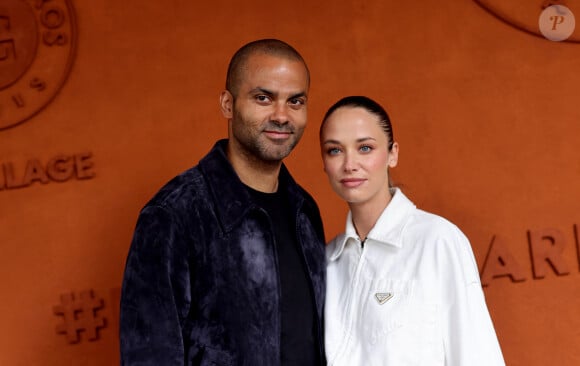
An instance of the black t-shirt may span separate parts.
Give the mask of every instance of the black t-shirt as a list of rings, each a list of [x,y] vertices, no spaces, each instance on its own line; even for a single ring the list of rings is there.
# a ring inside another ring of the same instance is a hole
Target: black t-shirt
[[[248,188],[256,203],[268,213],[273,227],[278,263],[281,292],[281,365],[288,366],[306,366],[319,364],[319,347],[317,338],[316,313],[312,291],[302,253],[297,242],[296,231],[296,217],[289,203],[285,188],[280,186],[277,193],[264,193]]]

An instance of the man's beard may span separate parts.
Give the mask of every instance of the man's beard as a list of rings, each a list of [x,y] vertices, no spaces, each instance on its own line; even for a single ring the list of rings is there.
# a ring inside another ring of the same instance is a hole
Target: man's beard
[[[238,142],[246,151],[251,158],[268,162],[279,162],[289,155],[301,138],[303,130],[296,131],[294,127],[288,123],[281,125],[273,121],[269,121],[266,125],[261,127],[259,131],[246,127],[256,125],[248,122],[238,111],[234,111],[234,119],[232,122],[233,134]],[[265,137],[263,134],[264,130],[279,132],[291,133],[289,138],[278,143]]]

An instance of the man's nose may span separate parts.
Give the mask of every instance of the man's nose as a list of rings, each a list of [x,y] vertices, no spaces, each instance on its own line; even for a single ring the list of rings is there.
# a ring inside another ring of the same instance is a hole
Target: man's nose
[[[271,118],[271,120],[278,123],[279,124],[285,124],[289,122],[289,108],[287,104],[285,103],[277,103],[274,105],[274,109]]]

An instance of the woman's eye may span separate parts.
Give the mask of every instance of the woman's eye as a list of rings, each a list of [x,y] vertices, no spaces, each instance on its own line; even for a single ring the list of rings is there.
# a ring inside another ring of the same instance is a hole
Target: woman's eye
[[[327,151],[328,154],[331,155],[335,155],[339,153],[341,151],[337,148],[329,148]]]
[[[365,146],[367,145],[363,146],[359,149],[363,152],[369,152],[373,149],[369,146]]]

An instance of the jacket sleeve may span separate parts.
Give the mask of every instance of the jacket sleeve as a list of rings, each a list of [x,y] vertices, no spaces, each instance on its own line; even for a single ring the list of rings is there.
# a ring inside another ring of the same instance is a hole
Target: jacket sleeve
[[[121,366],[169,366],[184,365],[185,356],[182,327],[190,305],[190,279],[187,250],[183,232],[178,220],[174,219],[170,213],[160,207],[148,206],[140,213],[126,263],[122,287],[120,317],[120,338]]]
[[[453,262],[450,266],[454,269],[451,273],[452,277],[447,279],[447,283],[452,285],[447,289],[449,302],[444,317],[444,341],[446,366],[505,366],[501,350],[485,300],[474,256],[469,241],[458,229],[455,238],[454,252],[452,256]]]

